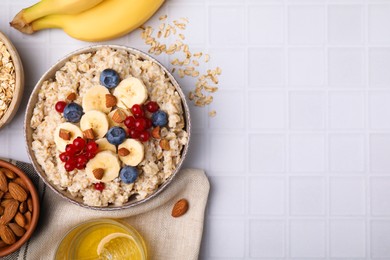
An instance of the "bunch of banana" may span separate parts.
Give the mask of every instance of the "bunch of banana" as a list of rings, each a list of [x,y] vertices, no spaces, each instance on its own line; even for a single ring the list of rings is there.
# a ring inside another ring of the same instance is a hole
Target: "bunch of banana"
[[[74,38],[81,40],[94,42],[108,40],[122,36],[137,28],[146,22],[159,8],[163,4],[164,0],[42,0],[36,4],[20,11],[11,22],[11,26],[24,33],[31,34],[42,29],[55,28],[61,28],[69,35]]]

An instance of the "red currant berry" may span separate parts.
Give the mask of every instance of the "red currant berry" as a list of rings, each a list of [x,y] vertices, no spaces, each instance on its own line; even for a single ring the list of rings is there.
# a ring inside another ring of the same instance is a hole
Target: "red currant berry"
[[[62,162],[67,162],[70,158],[70,156],[65,152],[64,152],[60,154],[59,157]]]
[[[97,155],[95,153],[87,152],[86,155],[87,159],[89,160],[95,157]]]
[[[65,106],[66,108],[67,103],[63,101],[59,101],[55,104],[55,108],[58,113],[63,113]]]
[[[101,191],[103,191],[105,188],[105,184],[103,183],[95,183],[94,186],[95,189]]]
[[[145,131],[144,131],[142,132],[141,132],[138,139],[142,142],[147,142],[149,140],[150,136],[149,132]]]
[[[86,151],[90,153],[96,154],[98,151],[98,145],[93,141],[91,142],[89,142],[86,147]]]
[[[146,124],[146,129],[148,129],[152,127],[152,120],[148,118],[145,118]]]
[[[76,162],[73,160],[68,160],[65,164],[64,166],[66,171],[68,172],[73,171],[76,167]]]
[[[73,142],[73,144],[75,147],[77,151],[81,151],[85,148],[86,142],[83,138],[79,137],[77,137]]]
[[[139,118],[143,116],[144,114],[144,112],[142,108],[139,104],[136,104],[132,106],[131,111],[134,116],[134,117]]]
[[[145,106],[147,111],[151,112],[152,113],[153,113],[159,110],[159,106],[156,102],[152,101],[149,101]]]
[[[129,136],[134,139],[138,139],[140,135],[140,132],[135,129],[130,129],[129,132]]]
[[[74,156],[77,152],[77,151],[76,147],[72,144],[68,144],[66,147],[65,151],[70,157]]]
[[[143,118],[137,118],[135,121],[135,129],[138,131],[142,131],[146,129],[146,124],[147,124],[145,119]]]
[[[125,119],[124,123],[127,128],[130,128],[128,129],[134,128],[135,124],[135,118],[133,116],[129,116]]]
[[[80,155],[76,157],[76,160],[77,164],[83,164],[85,165],[88,161],[88,159],[86,155]]]

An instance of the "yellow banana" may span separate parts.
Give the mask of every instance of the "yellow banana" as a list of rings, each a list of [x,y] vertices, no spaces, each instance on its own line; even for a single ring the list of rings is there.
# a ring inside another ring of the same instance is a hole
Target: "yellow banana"
[[[76,14],[82,12],[91,8],[102,2],[104,0],[43,0],[29,7],[22,10],[15,16],[13,20],[10,24],[17,29],[23,28],[28,24],[40,18],[48,15],[57,14]]]
[[[61,28],[69,35],[74,38],[81,40],[94,42],[108,40],[122,36],[137,28],[146,22],[159,8],[163,4],[164,0],[105,0],[100,4],[90,9],[78,14],[70,15],[52,15],[46,16],[31,23],[31,26],[23,28],[22,32],[30,34],[43,29],[52,28]]]

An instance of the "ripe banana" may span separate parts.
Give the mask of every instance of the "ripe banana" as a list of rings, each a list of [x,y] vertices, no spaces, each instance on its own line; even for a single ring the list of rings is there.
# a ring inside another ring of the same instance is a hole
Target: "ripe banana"
[[[99,152],[104,151],[110,151],[114,153],[116,153],[116,146],[108,142],[109,141],[105,138],[102,138],[95,141],[98,146]]]
[[[147,100],[148,96],[148,92],[145,86],[142,81],[137,78],[133,77],[128,77],[120,82],[118,86],[114,90],[113,94],[118,100],[117,106],[124,109],[129,109],[135,104],[143,104]]]
[[[108,108],[106,105],[106,95],[110,94],[109,90],[102,86],[98,85],[89,89],[85,94],[82,100],[82,105],[84,112],[87,112],[93,110],[98,110],[103,112],[107,114],[111,111],[112,107]]]
[[[86,170],[87,176],[91,179],[96,182],[102,181],[103,182],[108,182],[118,177],[120,169],[120,163],[118,158],[117,155],[110,151],[102,151],[104,152],[99,152],[95,157],[88,162],[86,166]],[[102,179],[97,179],[94,174],[93,171],[96,169],[102,169],[104,172]]]
[[[61,152],[64,152],[67,145],[73,142],[74,139],[78,137],[83,137],[83,134],[79,127],[71,123],[67,122],[61,124],[55,129],[54,134],[54,141],[58,150]],[[69,140],[62,139],[60,136],[60,131],[61,129],[66,131],[69,132]]]
[[[107,118],[106,114],[100,111],[96,110],[93,110],[86,112],[82,117],[80,121],[80,127],[82,131],[89,130],[87,129],[92,129],[96,138],[101,138],[105,136],[109,128],[108,118]]]
[[[125,164],[131,166],[137,166],[144,158],[144,147],[142,143],[134,139],[126,139],[123,143],[118,146],[118,151],[122,148],[128,149],[129,153],[127,156],[119,156],[119,159]]]
[[[77,14],[92,8],[104,0],[43,0],[27,8],[21,10],[13,19],[10,24],[17,29],[23,28],[28,24],[40,18],[48,15],[57,14]]]
[[[122,36],[137,28],[146,22],[159,8],[163,4],[164,0],[106,0],[90,9],[78,14],[70,15],[49,15],[32,22],[29,26],[23,27],[21,31],[30,34],[36,31],[49,28],[62,28],[66,33],[72,37],[80,40],[94,42],[108,40]]]

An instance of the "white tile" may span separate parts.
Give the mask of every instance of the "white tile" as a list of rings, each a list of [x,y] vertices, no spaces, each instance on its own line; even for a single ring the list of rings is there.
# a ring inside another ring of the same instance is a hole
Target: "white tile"
[[[368,6],[368,26],[369,43],[376,43],[381,44],[390,43],[390,36],[388,33],[388,29],[390,25],[390,15],[389,17],[390,9],[390,5],[385,4],[381,5],[380,4],[376,5],[373,4]]]
[[[324,84],[324,77],[325,65],[323,49],[319,48],[297,48],[295,49],[290,49],[289,54],[289,84],[297,86],[320,86]]]
[[[371,257],[374,258],[379,258],[383,259],[386,258],[386,259],[390,258],[390,249],[389,245],[390,237],[390,221],[388,220],[373,220],[371,223]]]
[[[336,44],[360,44],[363,40],[363,16],[362,7],[358,5],[330,5],[328,11],[328,39],[329,43]]]
[[[386,216],[390,215],[390,178],[388,177],[373,177],[371,180],[370,186],[371,196],[371,213],[374,215],[386,215]]]
[[[246,50],[242,48],[225,48],[223,49],[219,48],[209,50],[210,56],[209,66],[213,69],[219,66],[223,69],[222,75],[219,78],[219,86],[223,86],[223,89],[235,89],[240,88],[240,90],[245,83],[246,85],[247,77]]]
[[[323,172],[325,168],[325,143],[323,135],[308,134],[306,135],[290,135],[290,148],[289,152],[290,156],[290,167],[293,172]]]
[[[37,83],[39,79],[52,64],[48,64],[47,59],[47,51],[33,46],[28,47],[26,46],[22,46],[17,49],[20,56],[23,62],[24,71],[25,77],[25,84],[28,85],[33,86]],[[34,68],[34,70],[28,69],[30,68]]]
[[[211,6],[209,10],[209,35],[211,44],[216,46],[225,45],[230,45],[241,44],[245,42],[244,30],[245,26],[245,10],[243,6],[232,6],[228,5],[226,6]]]
[[[328,67],[329,73],[329,83],[331,86],[342,87],[357,87],[361,86],[364,82],[364,53],[362,49],[358,48],[330,48],[329,51]]]
[[[330,256],[343,258],[364,257],[366,256],[366,226],[364,220],[355,220],[350,219],[346,220],[331,220],[330,225]]]
[[[238,220],[211,219],[210,219],[208,222],[209,236],[209,240],[213,242],[208,246],[209,256],[212,257],[221,257],[226,259],[228,257],[244,257],[245,248],[245,225],[244,221]]]
[[[369,53],[369,81],[370,87],[389,87],[390,83],[390,73],[388,73],[390,69],[390,48],[371,48],[368,53]]]
[[[290,102],[289,100],[290,108],[290,127],[293,129],[320,129],[324,128],[325,120],[325,92],[315,91],[317,92],[305,92],[301,91],[299,92],[294,92],[290,93]]]
[[[321,44],[324,42],[325,30],[325,7],[321,5],[293,5],[289,7],[288,14],[288,35],[290,44]]]
[[[249,233],[249,249],[250,257],[260,258],[271,257],[279,258],[285,256],[285,224],[283,221],[265,220],[254,220],[250,222]]]
[[[364,114],[365,110],[364,103],[364,93],[360,92],[329,92],[329,124],[330,128],[335,129],[360,129],[364,127]]]
[[[285,198],[285,182],[283,177],[251,177],[249,184],[249,208],[250,214],[261,215],[280,215],[284,214]]]
[[[191,144],[189,145],[187,157],[183,164],[183,168],[200,168],[204,169],[206,168],[205,149],[206,146],[205,141],[205,137],[207,137],[203,134],[197,133],[192,132],[194,133],[191,133]]]
[[[284,91],[250,91],[249,94],[249,127],[253,129],[281,129],[285,127],[285,108],[286,100]]]
[[[244,179],[240,177],[212,176],[210,180],[211,185],[213,188],[210,194],[209,201],[209,215],[239,215],[243,214],[244,206],[244,191],[245,193],[244,184]]]
[[[9,156],[9,151],[8,153],[9,147],[9,143],[8,139],[9,133],[8,127],[2,127],[4,128],[0,129],[0,148],[1,146],[0,153],[0,158],[8,158]]]
[[[370,137],[370,171],[375,172],[390,173],[390,161],[388,156],[390,153],[390,135],[386,134],[372,134]]]
[[[12,159],[17,160],[24,161],[28,162],[29,161],[24,158],[28,158],[28,155],[26,149],[24,149],[25,147],[25,142],[24,138],[21,138],[23,132],[23,128],[18,129],[20,130],[12,130],[12,132],[9,132],[8,135],[8,144],[10,149],[17,147],[17,153],[13,153]]]
[[[210,109],[217,111],[218,115],[215,117],[209,118],[210,127],[214,129],[242,129],[244,125],[244,96],[242,91],[226,91],[222,90],[217,93],[219,94],[214,97],[213,102],[210,106]],[[225,105],[232,104],[228,106]],[[234,118],[234,121],[231,120]]]
[[[275,48],[258,48],[254,49],[249,49],[249,69],[249,87],[276,86],[282,86],[284,83],[285,74],[284,65],[285,63],[284,58],[283,49]]]
[[[366,206],[365,202],[366,198],[365,188],[366,184],[364,178],[365,177],[332,177],[330,180],[330,213],[333,215],[341,215],[345,216],[358,215],[364,215]]]
[[[390,91],[371,91],[368,96],[369,106],[369,122],[370,128],[375,129],[390,129],[390,101],[389,103],[390,97]]]
[[[364,154],[365,156],[365,140],[364,135],[354,134],[333,134],[328,138],[330,139],[329,150],[330,164],[330,168],[332,172],[360,172],[364,171],[365,167],[364,161],[365,159]]]
[[[325,222],[322,220],[292,220],[290,223],[290,257],[311,258],[316,258],[325,257],[325,240],[326,236],[325,227]]]
[[[251,135],[249,141],[250,139],[249,147],[250,171],[255,173],[260,172],[270,173],[277,172],[283,172],[285,169],[285,147],[286,149],[285,139],[284,135]]]
[[[324,214],[325,210],[324,197],[325,199],[324,178],[320,177],[311,177],[301,176],[299,177],[291,177],[290,182],[290,213],[293,215],[320,215]]]
[[[261,6],[249,6],[248,15],[248,23],[249,39],[249,43],[256,44],[281,44],[283,41],[283,31],[284,13],[282,5],[265,5]]]
[[[211,134],[210,137],[209,150],[210,158],[210,162],[212,162],[210,166],[211,170],[220,171],[235,173],[240,172],[245,172],[245,140],[243,135],[239,134]],[[223,152],[223,155],[220,153]]]

